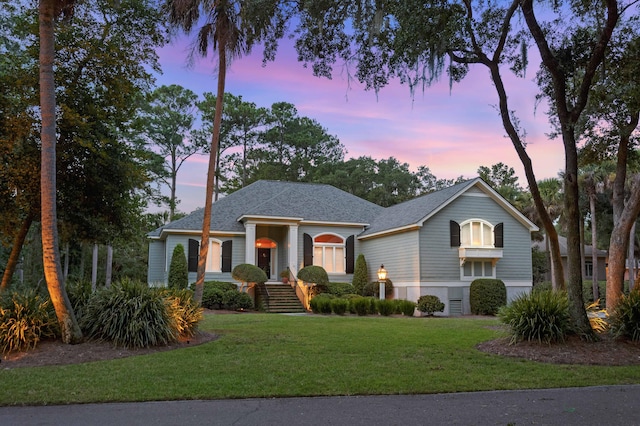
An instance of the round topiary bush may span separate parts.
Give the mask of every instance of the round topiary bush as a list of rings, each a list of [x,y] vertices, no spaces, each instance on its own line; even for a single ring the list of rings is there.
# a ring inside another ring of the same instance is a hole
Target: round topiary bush
[[[433,315],[436,312],[443,312],[445,307],[444,303],[442,303],[438,297],[434,295],[423,295],[418,299],[416,308],[421,312],[429,316]]]
[[[246,264],[240,264],[233,268],[232,275],[233,279],[241,282],[250,283],[262,283],[267,282],[268,278],[265,272],[260,268],[254,265],[244,263]]]
[[[507,303],[506,287],[502,281],[498,279],[475,279],[470,286],[470,308],[472,313],[478,315],[496,315],[499,309]]]

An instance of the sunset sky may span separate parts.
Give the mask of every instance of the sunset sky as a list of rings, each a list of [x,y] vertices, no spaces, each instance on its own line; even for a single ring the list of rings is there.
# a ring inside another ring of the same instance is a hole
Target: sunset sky
[[[233,62],[227,74],[226,92],[238,95],[260,107],[269,107],[275,102],[285,101],[295,105],[300,115],[315,119],[331,134],[336,136],[347,149],[347,159],[365,155],[378,159],[393,157],[409,164],[414,171],[421,165],[426,165],[437,178],[476,177],[478,167],[502,162],[514,168],[523,187],[527,186],[520,161],[502,126],[497,109],[497,95],[485,68],[478,66],[450,92],[447,78],[424,91],[418,90],[412,100],[408,87],[395,82],[376,95],[353,81],[350,88],[341,65],[336,65],[333,80],[314,77],[311,70],[298,62],[291,42],[286,41],[281,44],[276,61],[262,67],[262,49],[255,49],[252,55]],[[504,73],[511,109],[515,109],[527,136],[527,149],[532,161],[537,180],[557,176],[565,163],[561,140],[549,140],[546,135],[550,130],[543,105],[535,110],[536,87],[532,79],[538,67],[532,66],[523,80]],[[184,36],[158,51],[164,75],[157,76],[157,85],[179,84],[201,96],[205,92],[215,92],[217,75],[216,63],[211,57],[199,59],[190,67],[186,66],[191,38]],[[189,212],[204,205],[207,156],[193,156],[178,173],[177,195],[181,202],[178,206],[180,211]]]

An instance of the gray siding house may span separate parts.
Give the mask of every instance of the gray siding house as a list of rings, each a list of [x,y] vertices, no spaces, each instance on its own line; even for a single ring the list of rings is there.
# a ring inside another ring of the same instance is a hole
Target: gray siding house
[[[384,208],[328,185],[271,181],[258,181],[214,203],[212,207],[212,218],[206,280],[232,281],[231,272],[234,266],[243,263],[255,264],[265,270],[271,281],[277,281],[281,271],[289,267],[294,274],[306,265],[319,265],[326,269],[332,282],[351,282],[356,258],[361,252],[367,261],[370,281],[375,281],[377,268],[383,263],[394,286],[394,297],[416,301],[422,295],[437,295],[445,304],[445,315],[469,314],[469,288],[471,281],[479,277],[501,279],[506,285],[508,298],[530,291],[532,283],[531,244],[530,233],[538,228],[479,178],[465,182],[388,208]],[[188,252],[189,281],[195,281],[203,211],[197,210],[189,215],[155,230],[149,234],[149,253],[148,280],[150,285],[166,285],[171,254],[177,244],[182,244]]]

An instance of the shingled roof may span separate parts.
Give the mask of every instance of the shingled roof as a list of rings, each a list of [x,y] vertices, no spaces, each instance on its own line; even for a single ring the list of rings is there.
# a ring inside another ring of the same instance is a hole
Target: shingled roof
[[[373,220],[384,208],[329,185],[309,183],[301,183],[261,180],[216,201],[212,206],[211,229],[220,232],[244,232],[244,225],[238,221],[242,216],[251,216],[281,218],[297,218],[302,220],[331,223],[370,224]],[[204,210],[200,209],[180,219],[172,222],[149,233],[149,237],[159,237],[163,230],[184,231],[201,229]]]

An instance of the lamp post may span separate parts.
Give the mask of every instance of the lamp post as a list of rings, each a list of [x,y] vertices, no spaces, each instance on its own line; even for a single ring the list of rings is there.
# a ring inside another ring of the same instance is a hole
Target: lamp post
[[[384,265],[381,265],[377,272],[378,279],[379,285],[379,296],[380,300],[384,300],[385,298],[385,286],[387,274],[387,270],[385,268],[384,270]]]

